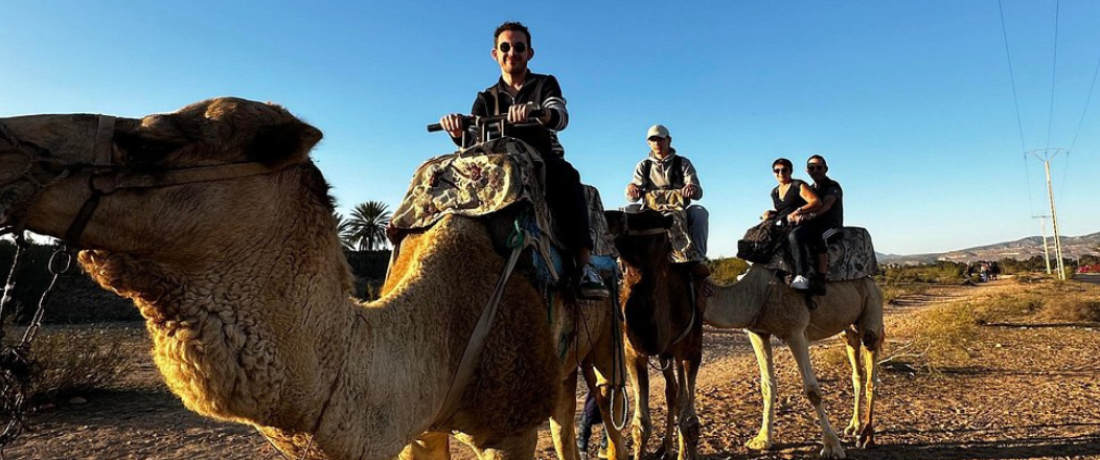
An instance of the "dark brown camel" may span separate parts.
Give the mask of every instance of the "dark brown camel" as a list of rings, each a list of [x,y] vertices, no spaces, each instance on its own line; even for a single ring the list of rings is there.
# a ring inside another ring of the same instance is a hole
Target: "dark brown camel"
[[[632,433],[635,447],[634,460],[642,460],[645,456],[645,446],[652,430],[649,408],[649,392],[648,367],[651,357],[658,357],[666,383],[668,415],[663,443],[657,454],[660,459],[671,455],[674,424],[679,432],[679,456],[681,460],[697,458],[697,448],[700,426],[694,407],[694,389],[702,353],[702,302],[694,301],[691,266],[687,264],[673,264],[669,257],[671,247],[667,231],[673,219],[655,211],[636,213],[609,211],[605,214],[618,251],[624,272],[624,282],[620,298],[626,322],[626,360],[636,402]]]

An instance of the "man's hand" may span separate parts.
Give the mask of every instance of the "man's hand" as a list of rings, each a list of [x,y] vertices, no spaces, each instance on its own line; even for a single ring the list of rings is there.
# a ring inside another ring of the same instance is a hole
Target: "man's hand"
[[[681,190],[681,195],[685,198],[693,199],[698,191],[698,187],[697,186],[690,184],[684,186]]]
[[[508,117],[508,121],[513,124],[523,123],[528,122],[529,115],[533,112],[540,109],[539,104],[532,102],[527,102],[529,103],[513,105],[509,108]]]
[[[775,211],[773,210],[764,211],[766,212],[761,215],[761,220],[766,220],[771,218],[775,215]]]
[[[629,198],[633,200],[637,200],[642,196],[643,190],[637,185],[633,183],[628,185],[626,192]]]
[[[791,223],[796,225],[801,223],[804,219],[802,214],[798,210],[787,215],[786,220]]]
[[[440,120],[440,124],[449,135],[454,138],[461,137],[465,128],[462,114],[449,114],[444,116]]]

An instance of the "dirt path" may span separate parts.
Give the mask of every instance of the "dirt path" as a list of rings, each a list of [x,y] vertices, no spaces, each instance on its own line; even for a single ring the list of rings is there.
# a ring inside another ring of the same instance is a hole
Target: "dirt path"
[[[879,446],[869,451],[847,447],[850,459],[1035,459],[1100,458],[1100,371],[1100,330],[1090,327],[1037,327],[1018,324],[983,328],[982,340],[972,346],[974,358],[966,365],[937,374],[884,371],[876,410]],[[280,458],[259,435],[246,426],[214,422],[190,413],[162,384],[148,354],[149,343],[140,324],[132,332],[139,368],[118,391],[89,395],[87,404],[66,404],[46,411],[32,420],[34,428],[4,453],[10,459],[172,459],[219,460]],[[778,391],[775,450],[759,454],[741,447],[757,431],[762,408],[756,364],[744,333],[707,328],[704,362],[699,378],[697,409],[703,425],[700,454],[709,459],[778,459],[815,457],[819,431],[800,390],[800,379],[785,345],[776,348]],[[925,297],[907,297],[887,307],[888,354],[921,326],[916,311],[1005,288],[1009,280],[978,287],[936,288]],[[832,423],[843,428],[851,414],[852,391],[848,367],[830,362],[829,355],[842,347],[838,339],[813,345],[814,361]],[[663,420],[663,381],[654,377],[654,421]],[[541,458],[555,458],[545,426],[535,455]],[[455,458],[471,458],[468,450],[455,444]],[[660,440],[654,439],[647,451],[652,452]]]

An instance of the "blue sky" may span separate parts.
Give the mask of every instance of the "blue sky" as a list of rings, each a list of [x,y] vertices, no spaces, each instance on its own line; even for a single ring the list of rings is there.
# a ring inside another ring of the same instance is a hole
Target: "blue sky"
[[[135,116],[171,111],[208,97],[233,96],[279,103],[326,133],[314,156],[344,210],[369,199],[397,206],[418,163],[453,148],[446,136],[427,134],[423,127],[445,113],[468,111],[475,92],[494,82],[500,73],[490,56],[493,28],[505,20],[520,20],[533,29],[533,71],[557,75],[569,104],[572,125],[560,135],[569,159],[587,182],[600,188],[607,209],[625,204],[622,192],[634,166],[646,153],[644,132],[653,122],[668,125],[676,149],[697,164],[706,194],[701,203],[712,212],[710,256],[732,256],[738,238],[770,204],[771,161],[784,156],[801,166],[812,153],[827,156],[833,177],[845,186],[847,224],[869,228],[879,251],[902,254],[944,251],[1037,235],[1041,227],[1033,215],[1049,213],[1041,162],[1023,159],[1025,150],[1074,145],[1072,153],[1054,156],[1052,170],[1062,235],[1073,236],[1100,231],[1097,176],[1100,166],[1100,93],[1085,107],[1100,54],[1100,2],[1084,0],[1004,1],[1003,8],[1019,103],[1019,125],[997,1],[789,1],[670,4],[666,2],[466,2],[102,1],[7,2],[0,34],[0,115],[85,112]]]

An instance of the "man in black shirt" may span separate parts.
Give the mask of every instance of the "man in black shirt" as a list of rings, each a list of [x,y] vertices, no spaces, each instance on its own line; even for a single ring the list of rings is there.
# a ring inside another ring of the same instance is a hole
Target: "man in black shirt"
[[[593,246],[590,231],[587,203],[578,172],[563,158],[564,151],[555,133],[568,126],[568,114],[560,86],[554,76],[532,73],[526,65],[534,55],[529,28],[517,22],[506,22],[497,28],[494,34],[494,46],[491,55],[501,68],[501,77],[496,84],[477,94],[471,113],[476,116],[506,115],[510,123],[526,123],[533,111],[542,109],[545,113],[535,120],[537,125],[511,128],[507,134],[528,143],[541,154],[545,167],[547,204],[561,234],[562,243],[572,250],[579,269],[579,292],[582,297],[590,299],[603,299],[610,296],[598,273],[589,263],[590,253]],[[461,147],[463,131],[467,129],[460,114],[450,114],[441,118],[440,124]],[[466,136],[472,141],[476,136]]]
[[[812,188],[822,202],[821,207],[807,216],[810,220],[809,224],[814,226],[823,237],[814,240],[813,245],[818,255],[818,270],[819,276],[827,275],[828,265],[827,244],[832,238],[840,236],[840,232],[843,225],[843,191],[840,184],[827,176],[828,168],[826,161],[821,155],[813,155],[807,161],[807,172],[814,180]]]

